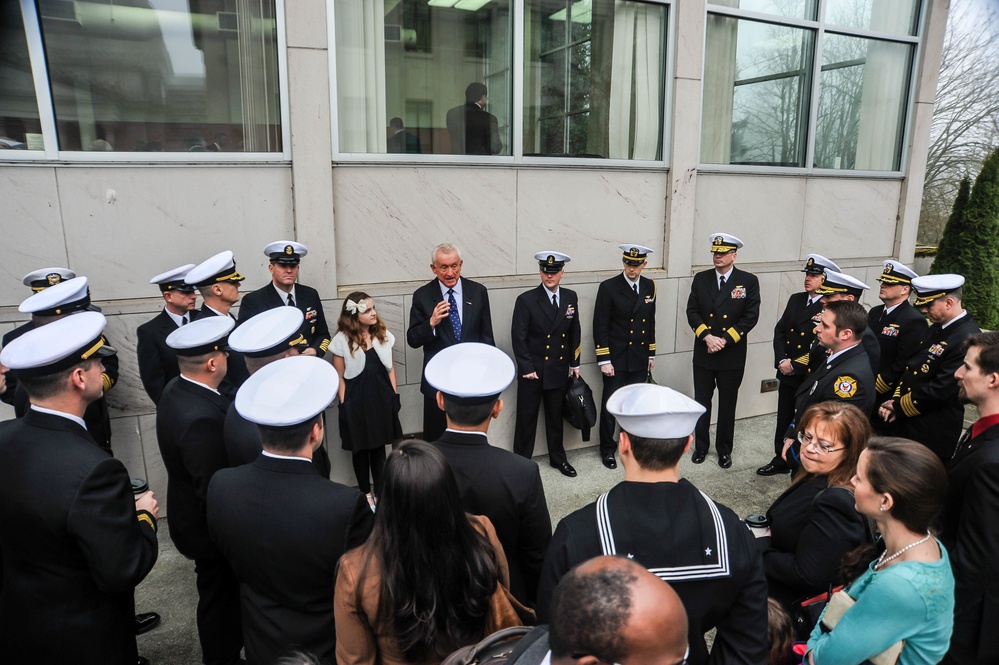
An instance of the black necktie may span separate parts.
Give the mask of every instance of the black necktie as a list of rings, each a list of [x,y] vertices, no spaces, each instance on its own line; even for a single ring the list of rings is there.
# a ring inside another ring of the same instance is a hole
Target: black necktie
[[[187,315],[185,315],[182,317],[181,326],[188,324],[188,319]]]
[[[638,292],[638,285],[636,284],[632,284],[633,290],[636,294],[637,296]]]
[[[290,292],[287,296],[287,305],[293,307],[297,306],[296,305],[293,296]]]
[[[967,443],[971,439],[972,427],[973,426],[969,426],[960,439],[951,456],[951,459],[954,459],[961,450]]]
[[[552,305],[557,311],[558,307],[557,296],[554,294],[552,294]]]
[[[725,283],[725,276],[720,276],[719,283],[719,288],[720,292],[724,287]]]

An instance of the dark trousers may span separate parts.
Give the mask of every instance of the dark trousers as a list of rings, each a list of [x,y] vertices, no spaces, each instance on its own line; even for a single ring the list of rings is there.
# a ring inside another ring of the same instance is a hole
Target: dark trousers
[[[517,407],[514,440],[514,452],[528,459],[533,456],[539,412],[542,403],[544,404],[546,437],[549,455],[549,461],[552,466],[559,466],[567,461],[563,444],[563,426],[561,413],[568,383],[559,388],[544,390],[543,379],[530,379],[518,378]]]
[[[637,371],[627,371],[615,370],[614,376],[602,375],[603,381],[603,390],[601,399],[600,430],[600,456],[613,455],[618,447],[613,438],[616,421],[614,417],[606,411],[606,405],[609,398],[616,390],[626,385],[644,382],[648,375],[648,368]]]
[[[794,418],[795,406],[795,396],[799,383],[780,380],[779,382],[775,432],[774,437],[774,456],[770,463],[781,468],[787,465],[781,455],[787,430]]]
[[[423,423],[423,438],[425,441],[432,442],[440,439],[446,428],[446,414],[437,406],[436,393],[432,396],[424,396]]]
[[[221,557],[195,560],[196,584],[199,596],[196,619],[202,651],[202,662],[206,665],[226,665],[238,663],[243,645],[239,583],[227,561]]]
[[[711,400],[716,387],[718,391],[718,414],[715,447],[719,456],[732,454],[734,435],[734,425],[738,394],[744,373],[744,367],[734,370],[711,370],[693,365],[694,400],[707,409],[698,421],[695,430],[695,451],[706,454],[710,447],[709,428],[711,413]]]
[[[363,494],[371,493],[373,484],[376,495],[380,493],[382,473],[386,459],[385,446],[369,450],[364,450],[352,453],[352,464],[356,479],[358,483],[358,488]]]

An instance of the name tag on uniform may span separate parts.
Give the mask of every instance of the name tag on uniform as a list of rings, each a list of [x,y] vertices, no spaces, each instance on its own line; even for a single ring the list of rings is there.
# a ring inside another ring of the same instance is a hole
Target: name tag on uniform
[[[745,299],[747,296],[747,292],[745,286],[740,285],[733,288],[730,295],[734,299]]]
[[[881,333],[882,336],[891,337],[897,337],[899,333],[899,329],[898,324],[891,324],[888,326],[884,327]]]
[[[565,317],[566,318],[573,318],[575,313],[575,309],[573,305],[569,305],[566,310]]]

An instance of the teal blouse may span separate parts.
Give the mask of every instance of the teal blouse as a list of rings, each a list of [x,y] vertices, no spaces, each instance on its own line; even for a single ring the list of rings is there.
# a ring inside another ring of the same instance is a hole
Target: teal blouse
[[[820,622],[810,636],[807,647],[813,654],[815,665],[857,665],[902,639],[905,643],[897,665],[936,665],[947,651],[953,627],[954,599],[954,581],[946,549],[937,540],[942,555],[940,560],[932,563],[900,562],[878,572],[874,571],[873,564],[846,589],[856,602],[843,616],[833,631],[824,634]]]

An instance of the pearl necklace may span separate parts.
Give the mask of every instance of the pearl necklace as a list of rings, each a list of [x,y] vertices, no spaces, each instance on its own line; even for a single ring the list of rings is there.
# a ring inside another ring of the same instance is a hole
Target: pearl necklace
[[[875,570],[882,568],[905,552],[921,544],[926,542],[930,539],[931,535],[928,533],[925,537],[906,546],[886,558],[887,551],[882,554],[874,565]]]

